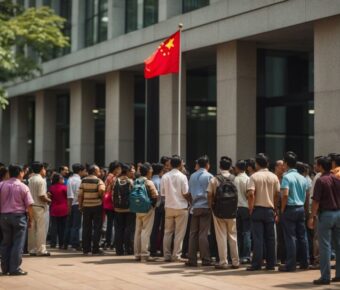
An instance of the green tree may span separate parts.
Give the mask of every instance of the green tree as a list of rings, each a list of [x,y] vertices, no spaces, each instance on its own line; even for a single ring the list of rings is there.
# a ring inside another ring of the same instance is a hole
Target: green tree
[[[53,49],[65,47],[69,45],[69,38],[64,36],[62,32],[65,20],[57,15],[49,7],[44,7],[24,9],[18,5],[14,5],[11,0],[0,1],[0,108],[4,109],[8,104],[7,93],[4,84],[19,79],[29,79],[42,72],[38,59],[47,59]],[[24,53],[27,48],[34,52],[30,54]]]

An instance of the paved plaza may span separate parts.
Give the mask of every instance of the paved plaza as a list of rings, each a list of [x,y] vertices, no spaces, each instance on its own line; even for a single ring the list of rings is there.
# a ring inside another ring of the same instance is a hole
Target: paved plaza
[[[299,271],[295,273],[262,272],[248,272],[243,268],[236,270],[218,271],[211,267],[187,268],[181,263],[166,263],[160,262],[136,263],[131,256],[125,257],[119,257],[110,252],[104,256],[93,256],[85,257],[81,254],[68,251],[63,252],[55,251],[51,257],[25,257],[23,263],[23,269],[29,272],[29,276],[15,277],[0,277],[0,290],[11,290],[43,290],[66,289],[72,290],[115,289],[155,289],[159,290],[172,289],[193,289],[197,290],[202,289],[254,290],[259,289],[340,289],[340,283],[327,286],[314,286],[311,281],[319,277],[319,271]]]

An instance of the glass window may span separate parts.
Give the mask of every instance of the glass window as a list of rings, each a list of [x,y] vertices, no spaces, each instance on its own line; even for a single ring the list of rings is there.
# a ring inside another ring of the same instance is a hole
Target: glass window
[[[209,0],[183,0],[183,10],[182,8],[183,13],[189,12],[193,10],[201,8],[205,6],[209,5]]]
[[[27,133],[27,161],[30,163],[34,161],[35,147],[35,103],[34,98],[28,101],[28,114]]]
[[[138,29],[138,1],[136,0],[126,0],[126,18],[125,16],[126,22],[125,24],[126,28],[126,33],[133,31]]]
[[[107,0],[86,0],[85,33],[85,46],[87,47],[103,41],[107,40],[108,24],[108,5]]]
[[[29,0],[29,7],[35,7],[36,5],[36,0]]]
[[[105,85],[101,84],[97,84],[96,86],[95,107],[92,111],[94,119],[95,141],[95,150],[94,155],[95,159],[95,163],[100,166],[105,166]]]
[[[143,26],[146,27],[154,24],[158,22],[158,0],[144,0],[144,13]]]

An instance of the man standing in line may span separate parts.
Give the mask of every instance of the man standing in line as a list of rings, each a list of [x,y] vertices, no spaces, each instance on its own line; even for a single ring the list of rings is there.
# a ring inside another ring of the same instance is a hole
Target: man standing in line
[[[182,168],[182,159],[176,156],[171,158],[171,164],[172,170],[167,173],[162,177],[161,184],[161,195],[165,197],[165,230],[163,244],[165,261],[168,262],[179,260],[182,250],[182,245],[186,230],[188,219],[188,202],[189,198],[188,191],[188,184],[187,177],[180,171]],[[173,238],[175,234],[173,251],[171,249]]]
[[[101,234],[102,222],[102,198],[104,194],[105,190],[105,186],[103,181],[99,177],[101,173],[99,167],[96,165],[91,165],[88,170],[89,176],[83,179],[79,188],[78,196],[79,208],[83,213],[83,232],[82,236],[83,248],[83,252],[86,256],[91,253],[96,255],[100,255],[104,253],[99,247],[100,238]]]
[[[247,271],[254,271],[261,270],[263,261],[264,244],[266,249],[266,270],[275,270],[276,259],[275,254],[275,210],[277,209],[278,195],[280,191],[280,184],[277,176],[268,170],[268,166],[269,162],[268,158],[265,154],[261,153],[256,156],[256,172],[250,177],[247,188],[249,211],[252,223],[253,246],[253,254],[251,266],[247,268]]]
[[[308,254],[307,239],[305,223],[305,209],[306,207],[308,212],[309,196],[308,187],[306,178],[299,174],[296,168],[297,162],[297,155],[293,152],[287,152],[284,157],[284,165],[286,172],[283,176],[281,187],[282,192],[281,209],[281,218],[286,248],[286,264],[279,267],[279,271],[288,272],[292,272],[296,270],[296,265],[297,247],[299,244],[300,269],[308,269]]]
[[[9,165],[9,171],[10,179],[0,183],[0,210],[1,218],[0,223],[3,235],[3,239],[1,245],[1,267],[2,271],[1,275],[7,274],[16,276],[21,275],[27,275],[27,273],[20,268],[22,261],[22,254],[26,236],[27,226],[27,221],[26,212],[28,212],[28,225],[30,225],[33,218],[33,213],[32,209],[33,199],[28,187],[22,182],[24,174],[24,171],[22,167],[17,165]]]
[[[46,174],[46,170],[43,163],[39,162],[33,162],[32,166],[32,170],[34,174],[29,180],[28,186],[32,195],[34,202],[32,206],[33,208],[33,216],[32,225],[28,231],[28,250],[31,256],[50,256],[50,252],[47,252],[46,245],[46,236],[47,238],[46,223],[45,217],[48,207],[48,205],[51,201],[47,194],[46,182],[45,178]]]

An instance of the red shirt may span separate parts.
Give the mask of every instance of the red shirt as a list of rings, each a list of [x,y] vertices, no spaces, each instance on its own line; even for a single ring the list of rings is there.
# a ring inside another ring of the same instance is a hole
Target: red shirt
[[[67,189],[66,185],[58,183],[50,186],[49,191],[52,195],[51,200],[52,200],[50,208],[51,216],[53,216],[58,217],[67,216],[68,212],[67,190]]]
[[[103,208],[106,210],[114,211],[114,207],[112,199],[112,192],[114,185],[116,181],[116,176],[110,173],[107,177],[105,183],[106,191],[103,197]]]

